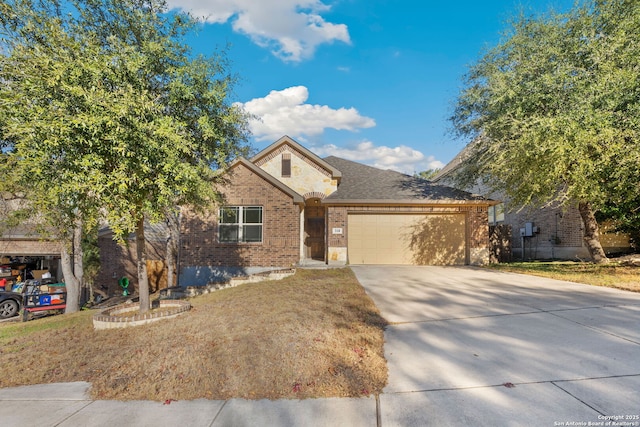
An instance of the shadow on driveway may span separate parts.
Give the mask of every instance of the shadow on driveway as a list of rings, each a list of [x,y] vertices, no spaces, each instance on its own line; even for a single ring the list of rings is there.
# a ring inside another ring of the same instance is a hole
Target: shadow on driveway
[[[552,425],[557,421],[596,422],[606,415],[625,414],[632,417],[640,412],[637,395],[640,385],[640,294],[516,274],[490,271],[467,267],[353,266],[353,271],[389,323],[385,333],[385,353],[389,369],[389,382],[380,398],[382,418],[392,424],[432,423],[439,419],[447,425],[470,423],[477,425],[507,424],[520,425]],[[402,405],[403,410],[388,411],[392,405]]]

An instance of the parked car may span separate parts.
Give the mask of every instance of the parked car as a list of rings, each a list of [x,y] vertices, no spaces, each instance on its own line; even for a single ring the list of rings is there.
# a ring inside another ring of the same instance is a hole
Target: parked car
[[[0,293],[0,319],[16,316],[21,310],[23,313],[22,321],[27,321],[32,313],[63,313],[66,307],[66,286],[62,283],[53,283],[53,279],[43,279],[42,281],[36,280],[27,280],[14,285],[11,292],[4,291]]]
[[[11,292],[0,292],[0,319],[4,319],[12,317],[18,315],[22,307],[23,296],[21,293]]]

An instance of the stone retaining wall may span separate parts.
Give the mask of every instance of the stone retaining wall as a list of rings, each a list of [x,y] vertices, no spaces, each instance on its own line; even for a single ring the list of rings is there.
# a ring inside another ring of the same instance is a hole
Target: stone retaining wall
[[[163,300],[159,302],[159,309],[172,307],[169,311],[151,312],[124,317],[116,315],[124,313],[137,311],[139,308],[139,303],[129,303],[109,308],[93,316],[94,329],[99,330],[117,328],[123,328],[133,326],[137,326],[154,322],[159,320],[174,318],[183,313],[187,312],[191,308],[191,304],[187,301],[173,300]]]

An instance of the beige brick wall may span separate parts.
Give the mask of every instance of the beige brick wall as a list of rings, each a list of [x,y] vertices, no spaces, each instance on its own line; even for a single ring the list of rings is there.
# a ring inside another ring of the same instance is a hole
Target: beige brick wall
[[[4,239],[0,241],[0,256],[11,255],[27,255],[42,256],[47,255],[60,256],[60,247],[58,242],[35,239]]]

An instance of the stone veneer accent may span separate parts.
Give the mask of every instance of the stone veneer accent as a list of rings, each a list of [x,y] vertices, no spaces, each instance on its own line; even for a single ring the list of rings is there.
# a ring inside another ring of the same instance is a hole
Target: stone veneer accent
[[[287,144],[284,144],[258,161],[254,164],[301,195],[313,193],[321,195],[314,197],[323,198],[337,190],[338,181],[332,178],[331,173],[298,151],[294,149]],[[290,176],[282,176],[282,154],[286,153],[291,155],[291,172]]]
[[[264,169],[262,166],[284,153],[293,153],[297,158],[301,159],[306,163],[327,177],[331,177],[330,173],[319,165],[298,151],[294,149],[288,144],[283,144],[275,150],[270,153],[257,161],[254,164],[259,167]]]

